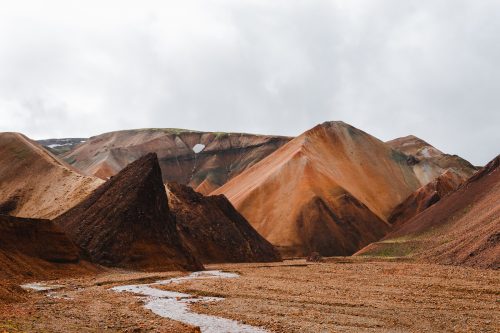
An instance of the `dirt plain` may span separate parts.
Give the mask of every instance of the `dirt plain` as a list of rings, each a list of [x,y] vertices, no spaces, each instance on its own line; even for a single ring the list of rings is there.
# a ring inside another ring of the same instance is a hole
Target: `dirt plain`
[[[270,264],[230,264],[208,265],[207,269],[218,269],[240,273],[240,278],[190,281],[162,288],[190,293],[196,295],[225,297],[221,302],[192,305],[194,311],[238,320],[247,324],[263,327],[273,332],[500,332],[500,271],[417,263],[413,262],[363,258],[339,257],[326,259],[320,263],[308,263],[300,259]],[[159,279],[182,275],[184,273],[141,273],[121,271],[110,271],[97,276],[50,282],[65,285],[62,289],[53,292],[60,298],[48,297],[47,293],[31,292],[24,295],[25,301],[20,303],[0,304],[0,332],[196,332],[196,328],[156,316],[142,307],[143,301],[135,295],[110,291],[112,286],[136,283],[146,283]]]

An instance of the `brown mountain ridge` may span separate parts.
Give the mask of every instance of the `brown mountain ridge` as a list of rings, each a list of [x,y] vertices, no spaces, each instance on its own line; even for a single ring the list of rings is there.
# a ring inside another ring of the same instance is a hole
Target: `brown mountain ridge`
[[[431,207],[409,220],[400,228],[384,237],[381,241],[369,245],[357,253],[357,255],[382,256],[408,256],[435,263],[462,265],[483,268],[500,269],[500,156],[498,156],[476,173],[456,190]]]
[[[211,196],[204,196],[187,186],[175,183],[167,184],[169,203],[172,212],[176,219],[179,232],[183,241],[203,263],[240,262],[262,262],[281,261],[280,255],[274,247],[260,235],[253,228],[243,216],[237,212],[224,195]]]
[[[178,129],[135,129],[106,133],[92,137],[69,152],[61,155],[64,160],[86,175],[92,175],[105,179],[117,173],[127,165],[144,155],[153,151],[157,154],[162,171],[164,183],[173,182],[188,185],[206,195],[288,142],[291,138],[279,136],[256,135],[239,133],[226,133],[202,132]]]
[[[103,265],[144,270],[199,270],[204,267],[183,244],[176,228],[175,218],[170,211],[159,165],[155,154],[148,154],[129,165],[97,189],[86,199],[55,220],[76,244],[87,252],[92,261]]]

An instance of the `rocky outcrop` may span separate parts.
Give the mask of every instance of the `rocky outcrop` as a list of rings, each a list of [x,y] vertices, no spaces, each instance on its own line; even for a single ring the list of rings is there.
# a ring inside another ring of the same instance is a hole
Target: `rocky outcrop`
[[[457,172],[453,169],[449,169],[437,178],[426,185],[423,186],[413,193],[404,201],[395,208],[388,220],[392,224],[393,228],[397,228],[410,219],[436,203],[450,193],[457,189],[466,179],[462,174]]]
[[[265,157],[289,141],[289,137],[257,135],[234,133],[223,133],[201,132],[177,129],[138,129],[106,133],[89,139],[71,151],[62,156],[67,162],[86,175],[92,175],[105,179],[117,173],[127,165],[149,152],[154,152],[158,155],[160,166],[163,172],[164,183],[173,182],[188,185],[204,194],[211,192]]]
[[[169,194],[169,202],[172,212],[176,218],[178,229],[184,242],[203,263],[230,262],[268,262],[281,260],[278,252],[271,244],[258,234],[243,216],[237,212],[228,200],[223,195],[213,196],[204,196],[187,186],[170,182],[167,186]]]
[[[103,265],[133,269],[148,270],[198,270],[203,268],[201,264],[183,244],[176,228],[175,220],[168,207],[167,198],[156,154],[149,154],[132,163],[97,189],[85,200],[55,220],[76,244],[85,250],[92,261]]]

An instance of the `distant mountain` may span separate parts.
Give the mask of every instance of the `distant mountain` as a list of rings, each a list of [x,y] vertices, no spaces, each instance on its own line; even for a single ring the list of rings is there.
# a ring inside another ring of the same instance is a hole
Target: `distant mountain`
[[[73,149],[78,145],[88,140],[87,138],[63,138],[59,139],[53,139],[37,140],[38,143],[48,149],[52,154],[59,155],[65,153]]]
[[[412,166],[422,186],[431,182],[449,169],[462,178],[467,179],[478,169],[467,161],[459,156],[446,154],[431,145],[425,141],[412,135],[404,137],[395,139],[387,142],[389,146],[407,155],[407,160]]]
[[[96,176],[105,179],[116,174],[128,164],[150,152],[155,152],[158,156],[165,183],[172,182],[188,185],[202,193],[207,194],[224,184],[231,179],[267,156],[292,139],[287,137],[233,133],[202,132],[178,129],[138,129],[112,132],[92,137],[72,150],[61,155],[64,160],[84,174]]]
[[[342,122],[327,122],[304,133],[212,193],[224,194],[261,234],[279,249],[286,256],[306,255],[312,252],[318,252],[323,255],[350,255],[366,245],[381,238],[390,228],[387,219],[395,207],[419,187],[420,183],[404,154],[392,149],[383,142],[364,132]]]

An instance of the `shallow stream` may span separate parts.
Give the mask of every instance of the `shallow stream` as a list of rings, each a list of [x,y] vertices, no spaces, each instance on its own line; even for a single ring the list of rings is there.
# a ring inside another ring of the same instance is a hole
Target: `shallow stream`
[[[145,307],[160,316],[185,323],[191,325],[200,327],[202,333],[260,333],[267,332],[266,330],[248,325],[242,324],[234,320],[208,315],[191,312],[188,304],[200,302],[212,302],[221,300],[224,298],[212,297],[199,297],[188,294],[157,289],[154,286],[173,284],[191,280],[222,278],[238,278],[237,274],[218,271],[203,271],[192,273],[188,276],[158,281],[154,283],[148,284],[129,285],[114,287],[113,290],[119,292],[128,292],[141,295],[145,297]]]

